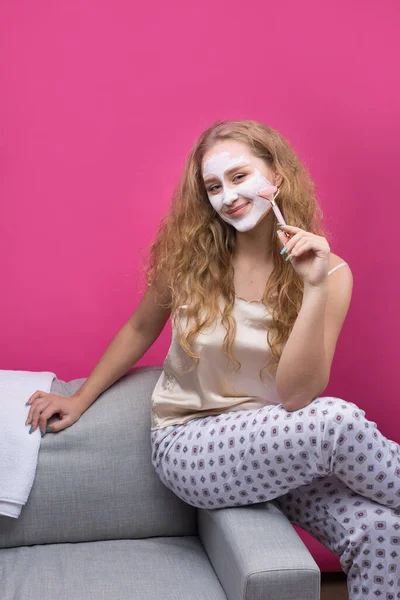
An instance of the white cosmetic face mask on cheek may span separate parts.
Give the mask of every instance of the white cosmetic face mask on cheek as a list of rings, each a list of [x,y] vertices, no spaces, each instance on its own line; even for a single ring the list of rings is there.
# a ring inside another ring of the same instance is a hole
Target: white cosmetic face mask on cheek
[[[224,174],[226,170],[243,163],[250,165],[251,161],[247,155],[233,156],[228,152],[224,151],[213,155],[205,162],[203,170],[203,178],[212,174],[219,178],[222,188],[221,192],[217,194],[208,193],[208,197],[213,207],[218,213],[222,219],[234,227],[239,231],[247,231],[253,228],[266,213],[272,209],[272,204],[267,199],[257,195],[257,192],[269,185],[273,185],[255,168],[253,175],[247,177],[245,181],[231,188],[226,185],[224,181]],[[239,198],[250,201],[250,206],[245,214],[231,218],[229,215],[220,211],[227,210],[230,205]]]

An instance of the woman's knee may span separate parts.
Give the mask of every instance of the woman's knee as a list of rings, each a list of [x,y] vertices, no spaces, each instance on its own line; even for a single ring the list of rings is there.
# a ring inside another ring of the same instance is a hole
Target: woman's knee
[[[327,433],[336,437],[339,431],[341,436],[338,439],[339,444],[345,442],[348,436],[359,435],[365,437],[363,431],[365,428],[365,412],[354,404],[338,397],[322,397],[317,399],[307,408],[310,408],[309,416],[315,416],[319,422],[321,431]]]
[[[327,397],[317,397],[308,407],[315,407],[322,416],[328,416],[333,417],[335,422],[340,423],[346,418],[353,419],[356,421],[361,421],[365,415],[365,411],[352,402],[343,399],[338,397],[325,396]]]
[[[345,399],[339,397],[329,396],[322,396],[317,398],[308,406],[313,406],[314,404],[318,404],[330,407],[341,408],[344,410],[352,409],[361,411],[361,409],[354,403]]]

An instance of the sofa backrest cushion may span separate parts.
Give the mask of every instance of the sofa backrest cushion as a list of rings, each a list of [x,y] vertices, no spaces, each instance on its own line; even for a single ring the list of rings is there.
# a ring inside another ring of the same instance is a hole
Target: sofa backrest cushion
[[[162,370],[161,366],[135,367],[102,393],[75,424],[57,433],[47,433],[41,440],[35,477],[27,503],[23,506],[18,520],[0,515],[0,547],[53,543],[142,538],[157,536],[197,535],[197,509],[181,500],[159,480],[151,461],[150,420],[150,397]],[[66,382],[55,379],[50,392],[64,396],[71,396],[85,382],[84,378]],[[58,414],[49,419],[49,423],[59,419]]]

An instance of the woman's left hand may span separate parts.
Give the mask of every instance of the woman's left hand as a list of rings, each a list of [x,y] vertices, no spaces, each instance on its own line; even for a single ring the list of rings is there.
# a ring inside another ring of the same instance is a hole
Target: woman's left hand
[[[330,247],[325,238],[293,226],[285,225],[279,227],[280,232],[278,236],[283,245],[287,247],[287,251],[282,256],[284,260],[290,255],[290,261],[294,269],[297,273],[303,279],[305,284],[316,287],[327,283],[328,274]],[[287,237],[284,232],[287,232],[291,237]]]

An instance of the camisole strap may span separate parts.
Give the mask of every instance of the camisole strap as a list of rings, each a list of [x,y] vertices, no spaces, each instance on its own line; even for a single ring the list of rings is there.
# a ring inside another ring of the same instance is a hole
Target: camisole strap
[[[328,272],[328,276],[335,271],[341,267],[347,265],[347,263],[345,262],[343,262],[337,265]]]

